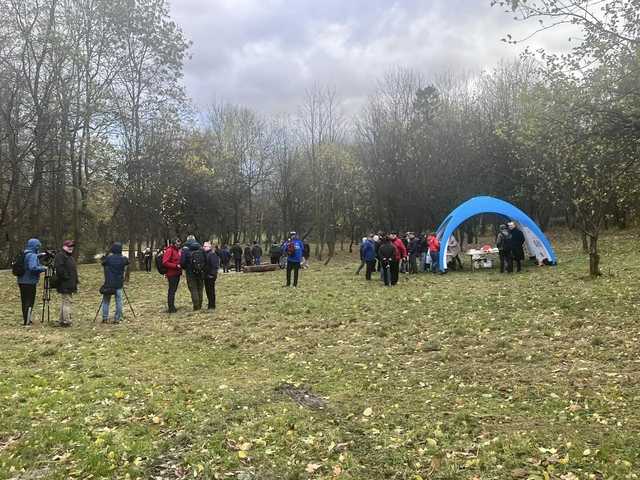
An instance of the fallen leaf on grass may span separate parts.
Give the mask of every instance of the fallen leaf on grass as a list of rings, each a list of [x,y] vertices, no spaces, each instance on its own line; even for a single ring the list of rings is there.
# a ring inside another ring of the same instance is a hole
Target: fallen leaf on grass
[[[313,473],[321,467],[321,465],[313,463],[309,463],[306,467],[306,472],[311,473]]]

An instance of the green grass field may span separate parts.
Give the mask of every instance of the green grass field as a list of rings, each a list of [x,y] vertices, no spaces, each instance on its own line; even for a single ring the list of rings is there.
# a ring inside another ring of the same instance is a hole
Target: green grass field
[[[113,478],[318,479],[599,479],[638,478],[640,467],[640,282],[637,232],[610,233],[602,241],[604,276],[594,281],[586,278],[587,262],[574,239],[555,240],[561,264],[556,268],[529,267],[523,275],[503,276],[497,270],[403,277],[395,289],[354,276],[357,258],[344,255],[326,267],[316,263],[301,273],[301,289],[282,289],[284,272],[219,276],[217,311],[192,313],[185,282],[180,285],[177,315],[165,315],[166,286],[160,274],[133,273],[128,292],[139,318],[127,315],[122,326],[93,324],[102,272],[96,265],[81,267],[81,293],[75,297],[75,327],[63,330],[39,323],[29,330],[20,326],[18,292],[10,273],[0,274],[0,478],[27,479]],[[285,382],[301,386],[327,400],[324,409],[305,408],[276,389]],[[57,297],[51,315],[57,316]]]

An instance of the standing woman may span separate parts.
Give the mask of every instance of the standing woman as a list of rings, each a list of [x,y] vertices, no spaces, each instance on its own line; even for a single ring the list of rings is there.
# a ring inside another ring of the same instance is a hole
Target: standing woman
[[[123,309],[123,292],[125,269],[129,264],[129,260],[122,255],[122,244],[116,241],[112,246],[109,254],[102,258],[101,263],[104,269],[104,284],[101,290],[103,294],[102,305],[102,322],[107,323],[109,319],[109,309],[111,296],[115,295],[115,303],[116,309],[113,323],[117,324],[122,321]]]
[[[177,310],[175,306],[175,297],[178,287],[182,271],[181,268],[181,243],[180,239],[176,239],[165,250],[162,261],[163,265],[166,270],[166,277],[168,281],[168,295],[167,299],[168,305],[168,313],[175,313]]]
[[[216,309],[216,299],[215,284],[217,279],[218,271],[220,267],[220,260],[217,254],[212,249],[211,242],[205,242],[203,246],[206,258],[206,265],[204,282],[205,290],[208,302],[208,309]]]
[[[40,274],[46,271],[46,268],[40,264],[38,254],[41,247],[41,242],[35,238],[31,238],[27,243],[23,255],[22,274],[19,275],[17,281],[20,290],[22,309],[23,321],[23,325],[27,326],[32,324],[32,316],[36,295],[36,288],[39,281]]]

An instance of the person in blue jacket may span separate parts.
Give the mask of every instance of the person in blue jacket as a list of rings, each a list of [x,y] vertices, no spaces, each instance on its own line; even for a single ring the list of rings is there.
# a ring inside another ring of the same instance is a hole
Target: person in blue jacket
[[[115,313],[113,323],[118,324],[122,321],[123,313],[123,293],[125,272],[129,262],[128,258],[122,255],[123,245],[116,241],[111,247],[110,252],[100,260],[104,271],[104,291],[101,306],[103,323],[108,323],[109,319],[109,308],[111,296],[115,296]]]
[[[24,253],[24,267],[25,271],[23,275],[19,276],[17,280],[20,291],[22,308],[23,321],[23,325],[32,325],[32,316],[36,295],[36,288],[39,281],[40,274],[46,271],[46,267],[41,266],[38,255],[41,247],[41,243],[37,238],[28,239]]]
[[[362,252],[363,260],[366,264],[366,280],[371,280],[372,274],[375,271],[377,258],[375,244],[373,240],[373,236],[369,235],[363,243]]]
[[[302,241],[297,236],[296,232],[291,232],[288,239],[283,246],[283,253],[287,256],[286,279],[287,281],[286,286],[291,287],[291,272],[293,271],[294,276],[293,281],[293,287],[296,288],[298,283],[299,272],[303,256],[304,246]]]

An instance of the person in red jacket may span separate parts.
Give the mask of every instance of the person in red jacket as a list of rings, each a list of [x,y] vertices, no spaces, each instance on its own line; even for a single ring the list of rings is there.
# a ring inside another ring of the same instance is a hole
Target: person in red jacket
[[[428,237],[428,243],[429,253],[431,261],[431,273],[437,273],[440,269],[438,264],[439,260],[440,242],[435,233],[432,232]]]
[[[168,313],[175,313],[177,310],[175,306],[175,297],[178,287],[182,271],[180,261],[181,263],[181,241],[177,238],[165,250],[162,260],[163,265],[166,270],[166,277],[168,281]]]
[[[394,246],[396,250],[394,259],[391,263],[390,267],[391,275],[391,284],[394,285],[398,284],[399,277],[400,261],[407,257],[407,250],[405,246],[403,241],[395,233],[390,235],[391,242]]]

